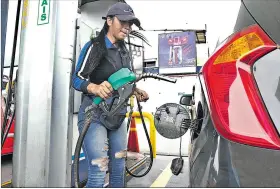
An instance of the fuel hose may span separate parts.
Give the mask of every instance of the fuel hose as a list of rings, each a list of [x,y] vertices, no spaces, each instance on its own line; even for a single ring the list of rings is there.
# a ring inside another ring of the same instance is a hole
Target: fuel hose
[[[126,166],[126,170],[128,173],[129,174],[134,177],[139,177],[137,178],[145,176],[149,172],[152,167],[153,163],[153,151],[149,135],[147,129],[144,119],[139,100],[136,97],[137,105],[139,110],[140,116],[145,133],[149,146],[150,154],[150,162],[148,168],[143,174],[139,175],[135,175],[129,171],[129,170]],[[128,121],[127,125],[127,129],[128,127],[129,129],[130,121]],[[131,121],[131,116],[129,117],[130,119]]]
[[[85,123],[83,128],[80,134],[75,148],[74,157],[74,162],[73,164],[74,168],[73,173],[74,171],[74,182],[75,188],[80,188],[79,173],[79,159],[80,153],[82,146],[83,141],[85,137],[91,122],[91,119],[93,111],[91,111],[92,106],[94,106],[94,104],[90,106],[85,110],[86,116]]]
[[[74,182],[75,188],[80,188],[79,169],[79,159],[80,153],[82,146],[83,141],[85,137],[91,122],[92,113],[91,109],[92,107],[91,106],[85,111],[86,113],[86,117],[84,126],[79,136],[76,146],[74,154],[74,172]],[[149,166],[146,172],[141,175],[135,175],[129,171],[129,170],[126,166],[126,170],[128,173],[129,174],[134,177],[142,177],[146,175],[150,170],[152,168],[153,162],[153,154],[151,142],[149,136],[142,112],[140,103],[137,98],[136,98],[143,127],[144,127],[146,137],[147,137],[148,142],[150,150],[150,161]],[[127,127],[129,127],[130,123],[128,120]],[[131,117],[129,117],[129,120],[131,120]]]
[[[78,138],[74,154],[74,172],[74,182],[75,188],[79,188],[80,187],[79,174],[79,159],[80,153],[82,146],[83,141],[85,137],[91,122],[92,115],[94,111],[90,110],[95,107],[92,107],[97,105],[93,104],[92,105],[88,107],[85,111],[86,115],[85,123],[83,128]],[[146,175],[151,169],[153,162],[153,154],[152,147],[149,135],[146,126],[141,108],[140,102],[139,102],[137,98],[136,98],[142,124],[144,128],[145,134],[147,138],[150,150],[150,162],[147,170],[141,175],[135,175],[129,171],[127,167],[126,166],[126,170],[131,176],[136,177],[142,177]],[[136,76],[136,82],[142,79],[147,78],[152,78],[162,80],[173,83],[176,83],[176,79],[174,79],[156,74],[150,73],[143,73],[145,74],[140,74]],[[129,127],[132,113],[130,112],[129,120],[127,124],[127,127]]]
[[[150,162],[148,168],[144,173],[140,175],[136,175],[130,172],[128,168],[126,166],[126,171],[132,176],[138,178],[143,177],[148,174],[152,167],[153,163],[153,151],[149,135],[147,129],[144,119],[141,106],[139,101],[136,97],[137,105],[139,110],[140,116],[147,140],[149,145],[150,155]],[[145,74],[140,74],[136,76],[136,82],[141,80],[142,79],[148,78],[152,78],[161,80],[173,83],[177,83],[175,82],[178,80],[167,77],[156,74],[150,73],[143,73]],[[127,124],[127,128],[129,128],[130,123],[131,119],[131,116],[132,112],[130,112],[129,120]]]

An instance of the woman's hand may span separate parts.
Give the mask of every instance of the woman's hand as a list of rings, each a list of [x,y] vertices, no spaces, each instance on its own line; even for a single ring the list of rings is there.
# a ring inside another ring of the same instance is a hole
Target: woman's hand
[[[146,101],[145,102],[149,99],[149,96],[146,91],[136,88],[134,92],[134,94],[138,100],[138,101],[142,102]]]
[[[112,96],[113,89],[110,83],[106,81],[102,82],[100,85],[92,84],[94,83],[89,84],[87,88],[89,93],[91,93],[102,98],[102,99],[106,99]]]

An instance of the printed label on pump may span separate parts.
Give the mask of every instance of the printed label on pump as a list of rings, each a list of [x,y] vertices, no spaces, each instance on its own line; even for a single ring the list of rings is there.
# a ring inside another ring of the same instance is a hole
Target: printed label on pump
[[[42,25],[47,24],[49,23],[50,9],[50,0],[39,0],[38,10],[38,14],[37,25]]]

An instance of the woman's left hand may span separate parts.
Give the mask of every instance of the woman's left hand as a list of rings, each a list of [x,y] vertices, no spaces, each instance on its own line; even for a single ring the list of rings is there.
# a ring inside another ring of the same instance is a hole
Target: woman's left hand
[[[142,102],[146,102],[149,98],[149,96],[146,91],[142,90],[137,88],[134,93],[134,94],[138,100],[138,101]]]

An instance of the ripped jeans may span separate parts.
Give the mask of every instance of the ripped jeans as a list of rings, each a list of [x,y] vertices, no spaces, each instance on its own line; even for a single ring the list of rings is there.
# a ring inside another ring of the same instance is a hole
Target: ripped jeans
[[[126,124],[123,122],[119,129],[113,131],[109,130],[102,125],[98,120],[98,116],[96,116],[91,123],[84,140],[82,148],[84,152],[86,161],[88,162],[88,179],[86,187],[89,188],[102,188],[105,180],[106,172],[109,171],[109,187],[125,187],[125,162],[127,143],[127,135]],[[89,103],[93,103],[89,97],[85,96],[79,111],[78,120],[78,127],[80,134],[83,128],[85,120],[85,108],[91,104]]]

